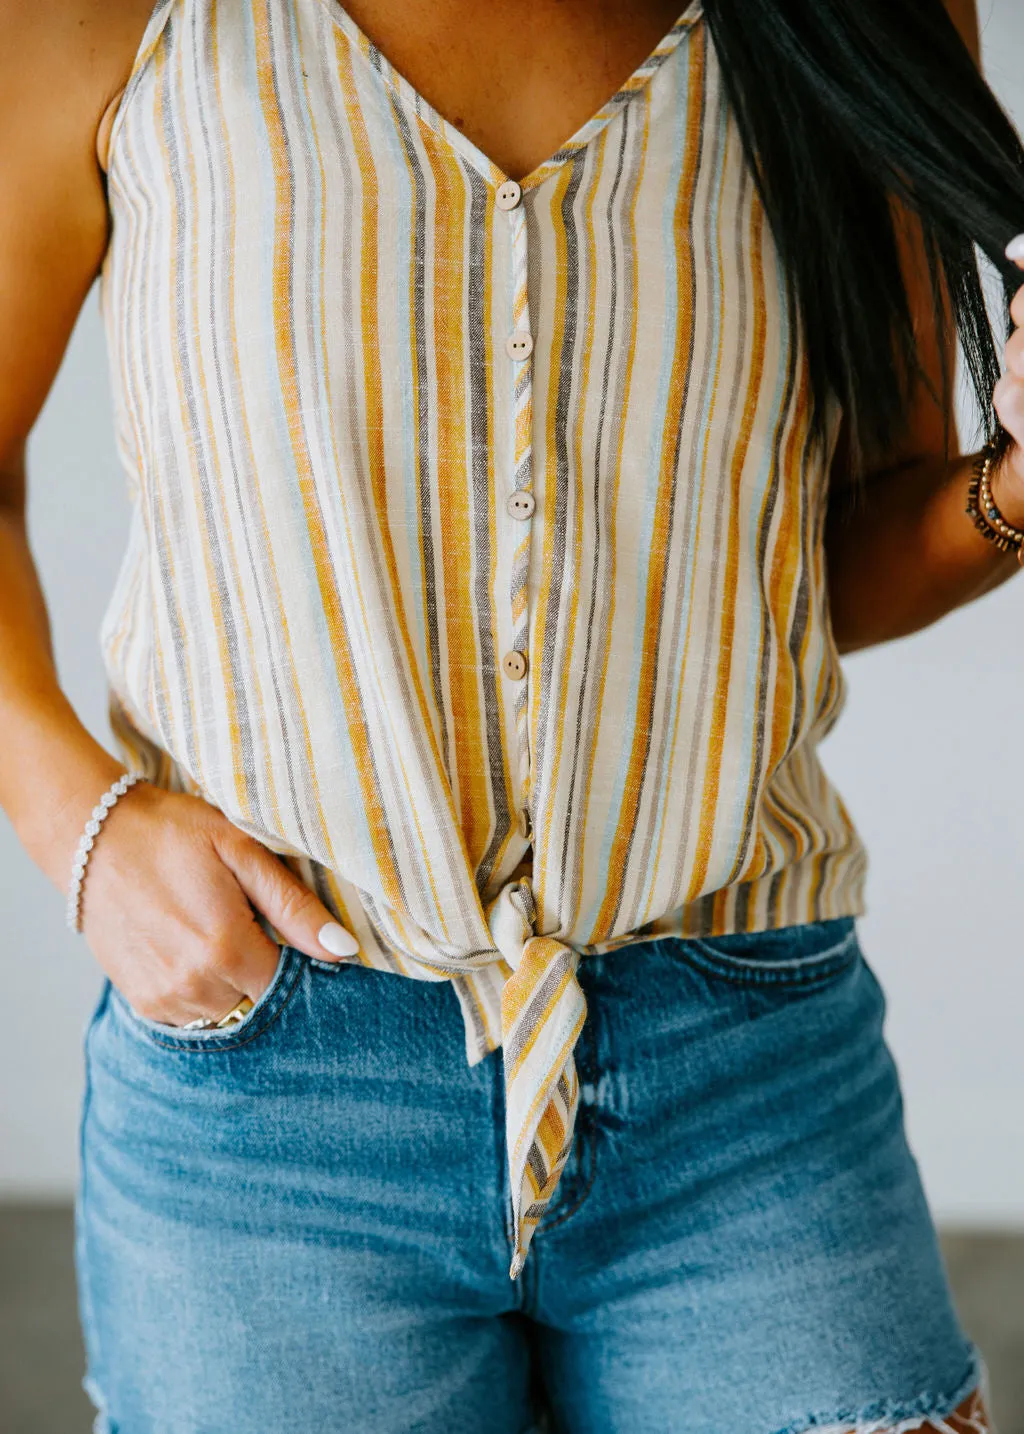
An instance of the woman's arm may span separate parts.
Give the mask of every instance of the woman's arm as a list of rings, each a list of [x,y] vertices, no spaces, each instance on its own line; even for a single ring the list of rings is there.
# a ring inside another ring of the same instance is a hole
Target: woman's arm
[[[969,481],[977,455],[951,460],[927,454],[869,477],[863,505],[849,509],[842,494],[834,500],[825,537],[833,628],[840,653],[848,653],[913,633],[1002,584],[1021,570],[1015,555],[1002,552],[978,533],[965,511]],[[993,479],[993,493],[1008,523],[1024,528],[1024,478],[1007,462]],[[1017,462],[1024,464],[1024,456],[1017,448]]]
[[[64,884],[77,838],[76,827],[121,766],[90,736],[61,692],[53,659],[47,614],[26,531],[24,443],[53,381],[83,301],[95,277],[106,245],[108,217],[93,141],[102,112],[130,66],[134,51],[127,4],[110,4],[105,20],[98,6],[36,0],[29,6],[9,0],[0,9],[0,341],[0,730],[0,802],[29,853],[54,881]]]
[[[952,414],[954,405],[955,343],[947,354],[948,385],[943,389],[941,352],[934,322],[926,261],[915,222],[907,215],[903,265],[924,368],[943,403],[939,405],[920,383],[915,394],[906,440],[898,453],[866,480],[863,501],[850,504],[842,434],[832,476],[832,499],[826,538],[832,618],[839,649],[845,653],[912,633],[1006,581],[1020,569],[1013,555],[1004,554],[979,534],[964,511],[975,455],[957,456],[949,463],[943,455],[943,410]],[[1009,523],[1024,526],[1024,454],[1015,449],[993,482],[994,493]],[[980,49],[974,0],[947,0],[947,7],[977,61]],[[997,410],[1008,428],[1015,394],[1004,389],[997,397]]]
[[[123,767],[84,727],[59,686],[44,599],[28,542],[24,448],[107,246],[109,219],[97,144],[108,107],[125,83],[152,4],[145,0],[0,0],[0,697],[0,803],[29,854],[63,893],[69,878],[74,849],[92,808]],[[335,924],[331,951],[317,939],[332,914],[269,850],[237,829],[212,804],[140,783],[110,812],[89,862],[83,895],[83,930],[102,967],[141,1013],[172,1024],[226,1013],[243,993],[256,1000],[277,967],[278,949],[254,919],[254,906],[289,943],[323,959],[355,951],[356,943]]]

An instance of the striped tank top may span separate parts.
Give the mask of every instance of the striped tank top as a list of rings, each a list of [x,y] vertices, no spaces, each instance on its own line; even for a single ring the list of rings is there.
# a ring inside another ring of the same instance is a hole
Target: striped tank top
[[[281,858],[358,938],[362,964],[419,980],[450,980],[461,1007],[470,1064],[501,1048],[516,1277],[571,1147],[580,1090],[572,1052],[587,1012],[577,970],[585,956],[649,939],[754,931],[861,912],[865,860],[859,837],[815,756],[845,691],[828,615],[822,535],[830,454],[810,439],[808,369],[801,331],[787,320],[783,277],[697,0],[602,110],[529,175],[514,182],[399,75],[336,0],[161,0],[152,14],[111,133],[108,184],[112,231],[99,286],[114,385],[116,432],[132,505],[128,545],[100,631],[113,729],[124,763],[164,787],[201,796]]]

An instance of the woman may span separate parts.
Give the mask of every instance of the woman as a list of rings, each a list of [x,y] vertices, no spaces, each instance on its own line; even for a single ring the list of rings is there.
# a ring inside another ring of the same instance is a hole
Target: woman
[[[1002,379],[979,288],[974,242],[1002,269],[1008,299],[1024,221],[1024,151],[977,72],[974,14],[952,0],[732,0],[517,4],[189,0],[65,0],[6,13],[3,312],[10,334],[3,392],[2,803],[108,976],[88,1037],[77,1260],[92,1393],[104,1431],[618,1431],[987,1430],[982,1365],[954,1317],[881,1029],[883,998],[857,944],[865,854],[814,753],[842,703],[838,654],[914,631],[1013,575],[1024,521],[1024,344],[1014,331]],[[119,761],[85,731],[59,691],[25,529],[22,451],[84,296],[98,272],[111,354],[118,438],[134,502],[131,536],[102,632]],[[983,464],[950,443],[951,369],[959,332],[990,424]]]

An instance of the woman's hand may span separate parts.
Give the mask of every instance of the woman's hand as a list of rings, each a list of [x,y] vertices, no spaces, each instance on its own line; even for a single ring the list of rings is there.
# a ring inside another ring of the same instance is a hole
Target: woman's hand
[[[1015,441],[993,473],[991,479],[992,495],[1005,521],[1013,527],[1024,529],[1024,287],[1020,287],[1012,301],[1010,315],[1016,327],[1007,344],[1004,353],[1006,370],[994,389],[993,400],[995,410],[1003,427],[1011,434]],[[1024,233],[1011,241],[1006,250],[1006,256],[1024,270]]]
[[[129,1004],[145,1018],[171,1025],[224,1016],[244,994],[255,1002],[272,980],[280,949],[257,923],[250,902],[290,944],[322,961],[356,953],[358,944],[304,884],[267,849],[232,825],[218,809],[199,798],[137,783],[110,809],[90,854],[82,891],[82,930],[99,963]]]

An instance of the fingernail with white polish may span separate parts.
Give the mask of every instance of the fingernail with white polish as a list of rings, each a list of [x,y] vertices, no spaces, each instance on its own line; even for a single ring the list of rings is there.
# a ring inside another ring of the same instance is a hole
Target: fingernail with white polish
[[[1024,260],[1024,234],[1019,234],[1010,241],[1006,247],[1005,252],[1006,257],[1012,261]]]
[[[360,948],[356,939],[341,925],[335,922],[328,922],[318,931],[318,940],[322,947],[331,954],[340,957],[355,955]]]

